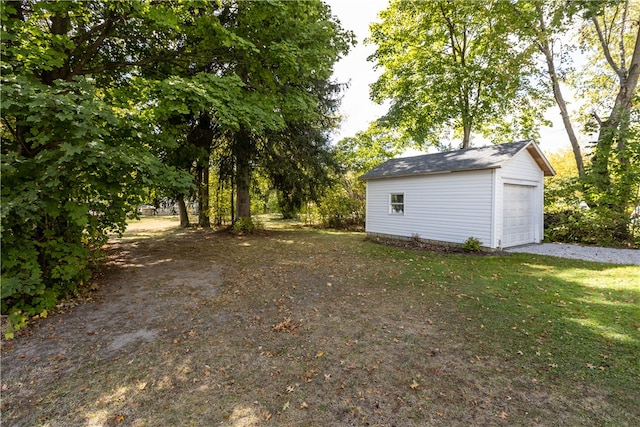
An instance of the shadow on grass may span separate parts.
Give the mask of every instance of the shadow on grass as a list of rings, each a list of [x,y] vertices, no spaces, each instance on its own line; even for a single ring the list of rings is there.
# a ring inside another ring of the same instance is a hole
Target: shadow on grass
[[[442,256],[431,252],[424,261],[416,252],[405,252],[395,256],[408,267],[403,279],[420,288],[434,287],[458,301],[458,306],[468,322],[454,321],[452,326],[464,334],[476,351],[503,356],[505,361],[519,365],[523,371],[549,379],[552,383],[568,389],[575,387],[577,391],[586,383],[598,384],[611,397],[618,392],[634,420],[640,416],[636,403],[640,398],[640,269],[635,266],[622,266],[523,254],[517,254],[494,257],[479,257],[460,255]]]
[[[373,425],[632,425],[640,417],[638,380],[640,269],[520,254],[487,257],[402,250],[367,242],[363,234],[317,231],[267,230],[256,235],[242,236],[196,229],[173,229],[155,235],[113,240],[108,252],[111,258],[102,278],[100,302],[79,307],[72,313],[49,319],[30,337],[24,337],[3,362],[4,414],[17,423],[43,425],[357,425],[369,423]],[[111,344],[124,336],[143,338],[121,346]]]

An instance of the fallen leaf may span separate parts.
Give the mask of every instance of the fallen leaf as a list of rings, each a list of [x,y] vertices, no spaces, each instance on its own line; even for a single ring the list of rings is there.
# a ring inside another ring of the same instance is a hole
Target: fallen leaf
[[[595,369],[595,365],[594,365],[590,363],[588,363],[587,366],[589,369]]]
[[[416,390],[420,387],[418,383],[414,380],[413,380],[412,384],[410,386],[411,389]]]
[[[265,421],[269,421],[272,417],[272,415],[269,411],[265,411],[264,413],[264,417]]]
[[[499,415],[500,418],[502,419],[506,419],[507,417],[507,413],[503,411],[501,411]]]
[[[305,402],[304,401],[300,404],[300,408],[303,409],[308,409],[309,405]]]
[[[316,357],[318,358],[323,357],[324,353],[322,351],[318,353],[317,353]]]
[[[272,331],[277,332],[293,332],[297,329],[299,325],[295,324],[290,317],[288,317],[284,319],[284,320],[277,324],[272,327]]]
[[[290,405],[290,403],[288,400],[283,406],[282,410],[284,411],[288,409]]]
[[[114,419],[114,421],[117,425],[125,420],[125,416],[121,414],[119,415],[117,415]]]

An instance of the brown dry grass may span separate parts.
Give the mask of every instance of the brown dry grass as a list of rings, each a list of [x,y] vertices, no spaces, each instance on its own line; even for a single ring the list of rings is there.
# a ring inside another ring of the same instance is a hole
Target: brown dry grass
[[[600,425],[613,407],[602,390],[585,383],[563,384],[531,374],[518,361],[496,352],[482,336],[480,325],[471,324],[459,301],[462,296],[442,285],[420,286],[405,276],[404,264],[388,254],[393,250],[366,241],[363,234],[279,229],[248,236],[201,230],[158,229],[144,221],[108,246],[109,260],[95,283],[99,288],[92,301],[58,313],[31,326],[28,333],[3,346],[2,415],[4,425],[81,426],[157,426],[161,425],[288,426],[367,425],[376,426],[467,425]],[[449,255],[432,255],[444,264]]]

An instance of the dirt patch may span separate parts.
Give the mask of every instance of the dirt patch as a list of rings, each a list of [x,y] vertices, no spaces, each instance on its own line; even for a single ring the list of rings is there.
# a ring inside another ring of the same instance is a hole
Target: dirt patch
[[[33,324],[27,333],[5,345],[2,363],[2,419],[7,425],[88,426],[224,425],[229,426],[276,425],[366,425],[389,426],[457,425],[535,425],[572,423],[595,409],[578,405],[604,405],[597,411],[606,412],[606,406],[593,389],[577,391],[580,397],[596,393],[585,403],[542,382],[492,350],[490,344],[478,339],[458,305],[456,291],[397,282],[404,267],[382,254],[360,234],[278,230],[247,237],[202,230],[157,229],[143,224],[121,238],[111,240],[107,249],[108,261],[95,283],[97,289],[91,300]]]

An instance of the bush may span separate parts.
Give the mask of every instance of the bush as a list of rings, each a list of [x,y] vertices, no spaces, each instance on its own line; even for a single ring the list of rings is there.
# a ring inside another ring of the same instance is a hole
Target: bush
[[[596,208],[588,209],[577,207],[573,209],[545,213],[545,239],[550,241],[605,246],[619,246],[625,243],[628,237],[625,233],[621,234],[619,230],[626,230],[629,226],[629,221],[622,215],[603,208]]]
[[[365,210],[365,201],[349,195],[343,186],[336,186],[327,192],[320,202],[318,207],[318,211],[324,226],[332,228],[351,228],[364,226]]]
[[[240,234],[250,234],[263,229],[263,225],[260,221],[252,219],[251,217],[243,217],[237,219],[234,223],[232,227],[232,232]]]
[[[185,178],[164,167],[149,149],[135,125],[135,118],[115,116],[112,110],[100,97],[88,80],[68,82],[57,81],[53,86],[42,85],[20,76],[3,81],[2,118],[24,128],[24,140],[31,148],[25,151],[15,137],[2,128],[1,197],[1,220],[3,247],[1,253],[1,308],[9,323],[6,335],[9,339],[14,329],[24,326],[29,317],[44,313],[54,307],[58,298],[74,293],[90,276],[96,250],[107,241],[109,233],[124,231],[128,212],[134,211],[144,193],[143,189],[155,182],[187,182]]]
[[[469,237],[465,242],[463,247],[466,252],[479,252],[481,249],[481,244],[480,240],[474,237]]]
[[[605,246],[638,245],[638,239],[634,242],[632,237],[633,231],[631,220],[626,212],[618,212],[605,205],[593,207],[588,207],[583,201],[582,185],[576,177],[552,180],[548,182],[545,189],[545,239],[554,242],[574,243]]]

